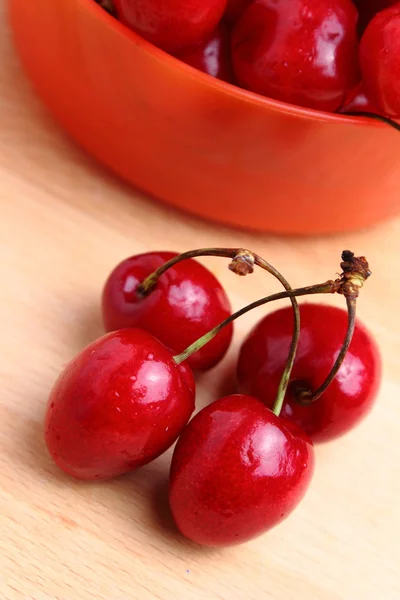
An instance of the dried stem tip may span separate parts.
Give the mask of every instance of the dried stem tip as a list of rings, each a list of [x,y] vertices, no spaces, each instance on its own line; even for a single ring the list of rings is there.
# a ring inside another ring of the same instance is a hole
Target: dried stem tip
[[[236,252],[234,257],[229,265],[229,269],[236,274],[240,276],[245,276],[254,272],[255,257],[252,252],[246,249],[241,249]]]
[[[348,250],[344,250],[341,257],[342,261],[340,265],[342,269],[342,273],[340,279],[335,280],[338,285],[338,293],[343,294],[346,298],[353,299],[357,298],[360,290],[366,280],[371,274],[368,263],[365,257],[355,257],[353,253]]]

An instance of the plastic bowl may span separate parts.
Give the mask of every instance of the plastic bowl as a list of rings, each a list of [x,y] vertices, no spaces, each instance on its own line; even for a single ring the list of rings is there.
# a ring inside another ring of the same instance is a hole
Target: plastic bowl
[[[171,204],[210,219],[254,229],[280,233],[317,234],[348,231],[369,226],[394,214],[400,207],[400,135],[388,126],[377,122],[308,110],[263,98],[212,78],[167,55],[128,30],[90,0],[9,0],[9,11],[16,44],[24,66],[42,99],[65,130],[92,155],[135,186]]]

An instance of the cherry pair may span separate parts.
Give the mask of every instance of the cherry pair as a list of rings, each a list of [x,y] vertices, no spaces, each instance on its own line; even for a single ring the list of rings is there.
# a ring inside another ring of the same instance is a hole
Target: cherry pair
[[[291,512],[304,494],[312,475],[314,459],[312,443],[302,428],[317,441],[338,436],[359,421],[371,405],[379,377],[379,361],[373,341],[361,325],[354,321],[356,288],[369,274],[366,264],[346,252],[342,263],[343,275],[339,280],[293,291],[283,277],[267,262],[249,251],[234,249],[206,249],[177,256],[169,253],[151,253],[130,258],[119,265],[110,276],[103,291],[103,312],[106,329],[117,329],[90,345],[66,367],[52,391],[46,417],[46,442],[55,461],[65,472],[81,479],[106,479],[129,471],[154,459],[168,448],[181,433],[172,461],[170,501],[172,512],[181,531],[196,542],[211,545],[225,545],[249,539],[277,523]],[[238,378],[243,394],[220,399],[202,411],[185,427],[194,409],[195,386],[192,373],[186,363],[205,369],[218,362],[227,350],[232,334],[231,321],[256,306],[283,297],[292,297],[294,319],[287,309],[270,314],[250,334],[241,349],[238,365]],[[208,254],[231,257],[230,269],[239,274],[249,274],[256,264],[276,276],[288,291],[265,298],[229,316],[230,308],[225,292],[212,274],[189,257]],[[340,350],[346,327],[344,311],[320,305],[304,305],[299,312],[304,323],[299,330],[299,314],[295,295],[336,292],[345,294],[349,305],[349,323],[345,346]],[[298,353],[288,394],[284,400],[297,347]],[[314,402],[329,379],[333,382],[318,401]],[[353,342],[339,369],[354,330]]]
[[[186,252],[180,256],[167,252],[142,254],[126,259],[113,270],[105,285],[102,301],[105,328],[109,331],[130,327],[140,327],[147,330],[173,351],[179,353],[229,316],[231,309],[228,298],[220,283],[204,266],[188,257],[210,254],[234,258],[237,249],[214,249]],[[301,307],[301,331],[295,366],[292,372],[292,380],[282,414],[291,418],[317,441],[329,439],[347,431],[368,411],[379,377],[375,346],[368,332],[357,322],[352,342],[351,351],[347,352],[341,372],[319,402],[307,407],[296,402],[292,394],[297,382],[307,382],[312,389],[316,389],[332,367],[334,359],[342,344],[346,328],[347,316],[344,310],[325,305],[307,304]],[[239,356],[237,371],[239,391],[253,395],[271,406],[289,350],[293,318],[289,307],[270,314],[261,321],[243,342]],[[224,356],[232,340],[233,328],[229,323],[219,334],[189,357],[186,362],[192,369],[205,371],[218,364]]]

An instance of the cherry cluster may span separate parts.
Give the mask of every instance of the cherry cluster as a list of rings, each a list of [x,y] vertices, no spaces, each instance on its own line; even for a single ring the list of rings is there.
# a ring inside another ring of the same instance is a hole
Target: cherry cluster
[[[299,503],[310,484],[314,467],[314,443],[334,439],[355,426],[371,408],[380,382],[380,356],[371,335],[355,317],[357,296],[370,271],[366,260],[348,251],[342,253],[341,276],[320,284],[293,289],[284,277],[262,257],[246,249],[209,248],[182,253],[154,252],[133,256],[120,263],[107,278],[102,295],[102,312],[106,334],[82,350],[63,370],[50,393],[45,421],[45,440],[53,460],[67,474],[80,480],[104,480],[130,472],[162,455],[178,438],[171,463],[169,503],[179,531],[196,543],[212,546],[224,546],[249,540],[282,521]],[[233,321],[253,308],[288,297],[293,305],[268,314],[251,331],[241,345],[237,365],[237,393],[213,401],[190,419],[195,408],[195,374],[212,368],[223,359],[233,336]],[[229,269],[239,276],[249,275],[257,268],[264,269],[279,280],[285,290],[258,300],[232,314],[227,295],[216,277],[193,257],[212,255],[230,259]],[[339,293],[345,297],[348,311],[319,303],[298,304],[296,297],[322,293]]]
[[[264,96],[304,107],[332,112],[370,112],[393,118],[400,118],[400,0],[204,0],[200,2],[192,0],[96,0],[123,23],[149,41],[188,64],[210,75]]]

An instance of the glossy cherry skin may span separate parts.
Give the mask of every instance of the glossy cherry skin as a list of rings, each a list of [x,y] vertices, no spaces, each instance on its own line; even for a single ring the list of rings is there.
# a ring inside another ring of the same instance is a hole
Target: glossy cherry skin
[[[242,87],[268,97],[304,107],[328,111],[335,111],[340,108],[348,90],[354,87],[360,78],[358,65],[357,16],[357,10],[350,0],[255,0],[245,10],[234,27],[232,38],[232,57],[235,74]]]
[[[393,118],[400,118],[400,1],[391,7],[376,14],[366,29],[360,41],[360,63],[366,90],[371,99],[381,112]]]
[[[285,519],[301,501],[310,483],[314,466],[314,453],[312,444],[305,434],[292,423],[277,417],[258,400],[252,397],[243,395],[232,395],[220,399],[203,409],[191,420],[182,433],[174,450],[170,476],[170,507],[175,521],[180,531],[191,540],[199,544],[210,546],[227,546],[247,541],[263,533]]]
[[[144,38],[165,51],[175,53],[201,42],[205,38],[210,35],[219,22],[226,7],[227,0],[176,0],[114,0],[115,6],[119,20]]]
[[[173,444],[194,410],[195,389],[193,376],[186,365],[177,366],[173,360],[171,352],[149,333],[138,329],[128,329],[108,334],[89,345],[67,365],[59,377],[50,395],[45,421],[45,438],[48,449],[54,461],[64,472],[78,479],[87,480],[108,479],[128,472],[153,460]]]
[[[252,0],[228,0],[227,5],[225,12],[224,17],[228,22],[235,22],[240,16],[243,12],[246,7],[250,4]]]
[[[177,58],[197,69],[214,77],[230,83],[234,83],[234,77],[231,59],[230,38],[230,32],[226,24],[221,22],[212,34],[198,45],[187,49],[177,55]]]
[[[168,270],[160,277],[154,290],[145,298],[139,297],[136,291],[138,286],[144,279],[177,254],[166,252],[153,252],[130,257],[119,264],[110,275],[103,290],[102,303],[103,322],[107,331],[130,327],[139,327],[147,330],[173,351],[179,353],[230,315],[231,311],[229,300],[221,285],[211,272],[195,260],[184,260]],[[217,364],[224,356],[232,339],[233,328],[229,324],[214,339],[188,359],[189,367],[200,371],[209,369]]]
[[[352,342],[342,365],[335,379],[318,401],[306,407],[296,401],[293,392],[296,382],[304,383],[314,391],[322,383],[330,371],[343,342],[347,326],[347,312],[336,307],[311,303],[300,305],[301,330],[297,354],[281,416],[293,421],[307,433],[314,442],[322,442],[338,437],[354,427],[369,411],[375,399],[380,382],[381,368],[380,356],[375,343],[371,336],[361,323],[357,322]],[[243,392],[253,394],[271,407],[287,358],[293,329],[293,315],[291,306],[269,314],[254,327],[241,346],[237,367],[238,388]]]
[[[343,113],[354,112],[367,112],[378,113],[378,110],[367,95],[363,82],[362,82],[352,90],[349,94],[343,106],[339,112]]]

